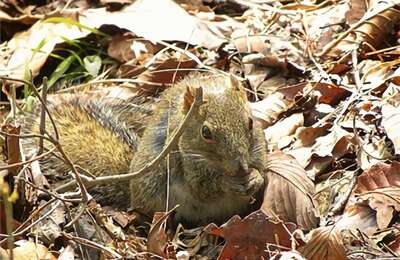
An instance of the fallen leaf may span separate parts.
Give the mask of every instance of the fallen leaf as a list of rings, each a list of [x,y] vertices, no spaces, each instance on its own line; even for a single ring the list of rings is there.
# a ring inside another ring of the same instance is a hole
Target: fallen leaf
[[[345,249],[341,238],[340,233],[331,226],[326,226],[328,227],[323,227],[312,230],[308,235],[309,241],[302,247],[298,249],[306,259],[315,260],[323,259],[328,260],[343,260],[347,259]]]
[[[285,249],[290,250],[293,237],[292,234],[297,226],[291,223],[276,222],[271,220],[261,209],[257,211],[252,213],[243,219],[238,216],[233,217],[220,227],[218,227],[214,224],[211,224],[206,227],[205,231],[210,234],[222,237],[226,240],[226,243],[218,258],[222,260],[229,259],[257,259],[268,258],[280,251]]]
[[[304,125],[304,119],[303,114],[294,114],[284,119],[283,120],[278,122],[264,130],[265,138],[268,144],[270,149],[272,149],[271,146],[278,143],[281,139],[281,138],[294,134],[295,130]]]
[[[104,24],[111,24],[130,31],[154,43],[162,41],[180,41],[189,43],[193,45],[199,45],[211,49],[219,47],[225,41],[224,36],[218,29],[218,22],[205,22],[189,14],[182,8],[171,0],[159,0],[147,1],[139,0],[117,12],[109,12],[104,8],[84,10],[80,18],[80,22],[91,27],[98,28]],[[239,23],[231,23],[232,26],[240,27]]]
[[[253,116],[262,123],[264,129],[265,128],[271,125],[276,121],[280,114],[288,110],[293,103],[293,101],[287,100],[283,94],[279,93],[274,93],[263,100],[258,102],[253,103],[249,103]]]
[[[400,106],[396,105],[392,105],[389,100],[389,102],[384,103],[382,106],[382,114],[383,116],[382,120],[382,124],[389,138],[392,142],[394,144],[395,152],[396,154],[400,154],[400,132],[398,127],[400,123]]]
[[[33,78],[37,75],[50,54],[57,43],[65,42],[63,38],[65,36],[70,40],[76,39],[87,35],[91,32],[88,30],[82,29],[74,25],[63,23],[51,23],[44,21],[38,21],[28,30],[17,34],[8,42],[7,46],[12,52],[11,57],[7,60],[5,64],[1,63],[0,66],[1,75],[6,75],[13,78],[24,79],[27,67],[32,72]]]
[[[14,259],[17,260],[38,259],[52,260],[56,260],[57,258],[49,252],[48,248],[40,244],[35,243],[30,241],[22,240],[21,240],[14,243],[18,246],[17,247],[13,249]]]
[[[295,223],[300,227],[304,229],[310,230],[316,227],[318,223],[317,213],[312,197],[314,193],[314,185],[311,180],[307,177],[306,173],[293,157],[279,152],[268,155],[267,170],[268,168],[267,179],[268,183],[264,193],[264,199],[261,208],[271,216],[276,216],[282,220]]]

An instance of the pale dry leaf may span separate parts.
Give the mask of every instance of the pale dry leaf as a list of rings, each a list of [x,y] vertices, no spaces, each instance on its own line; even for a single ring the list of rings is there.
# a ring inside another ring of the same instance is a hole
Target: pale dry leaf
[[[346,206],[344,213],[337,218],[339,218],[335,224],[335,230],[339,231],[346,230],[359,230],[368,235],[374,234],[378,229],[376,217],[376,212],[368,206],[361,203],[357,203],[350,205]]]
[[[264,193],[264,199],[261,208],[272,216],[277,216],[285,221],[290,221],[295,223],[304,229],[311,229],[316,227],[318,222],[317,214],[314,202],[312,198],[314,191],[314,185],[311,180],[307,177],[306,173],[293,157],[279,152],[268,155],[267,169],[270,171],[267,174],[268,183]]]
[[[380,139],[380,140],[366,144],[363,145],[362,149],[359,150],[357,154],[357,160],[358,164],[362,170],[365,170],[369,168],[375,164],[385,159],[388,159],[392,157],[391,153],[390,152],[388,144],[386,143],[384,139]]]
[[[388,187],[386,188],[381,188],[375,189],[371,191],[362,193],[363,194],[358,195],[358,198],[368,201],[369,206],[376,211],[376,215],[377,223],[379,229],[383,229],[387,228],[394,217],[395,211],[400,212],[400,187]]]
[[[32,72],[33,77],[37,75],[50,54],[53,50],[56,44],[66,41],[61,37],[65,37],[72,40],[88,35],[90,31],[81,29],[76,26],[63,23],[49,23],[41,21],[37,21],[29,30],[16,34],[8,43],[8,48],[13,51],[10,59],[4,63],[0,63],[0,75],[6,75],[14,78],[23,79],[27,68]]]
[[[323,227],[312,230],[308,235],[309,239],[308,243],[299,249],[299,250],[306,259],[313,260],[325,259],[326,260],[343,260],[347,259],[345,250],[340,233],[331,226],[326,226],[328,227]]]
[[[387,207],[398,207],[398,189],[400,189],[400,163],[395,161],[390,164],[380,162],[374,165],[360,175],[358,176],[356,186],[346,206],[344,213],[340,218],[335,225],[337,229],[358,229],[369,235],[371,235],[378,230],[378,220],[380,226],[385,226],[392,217],[390,214],[391,210]],[[362,196],[365,194],[367,200],[362,200],[356,198]],[[384,192],[379,192],[382,188]],[[388,193],[384,193],[387,188]],[[381,212],[377,212],[378,207]],[[369,196],[369,194],[373,194],[373,196]],[[376,209],[371,208],[376,206]],[[391,195],[390,193],[395,193]]]
[[[61,250],[60,256],[59,254],[58,259],[59,260],[73,260],[75,256],[75,251],[73,247],[69,245],[65,247]]]
[[[37,259],[50,260],[56,260],[57,258],[49,252],[48,248],[40,244],[37,244],[33,242],[24,240],[16,241],[17,247],[13,249],[14,259],[17,260]]]
[[[396,7],[396,3],[392,1],[370,1],[370,8],[358,22],[365,21],[351,31],[353,33],[349,33],[334,49],[329,52],[329,56],[337,57],[339,55],[352,50],[359,46],[369,51],[373,51],[379,48],[379,47],[387,36],[392,30],[394,25],[397,24],[400,19],[400,14]],[[364,43],[366,44],[359,44]]]
[[[189,14],[172,0],[155,0],[151,1],[139,0],[117,12],[109,12],[104,8],[94,9],[90,9],[83,11],[80,17],[80,22],[91,27],[98,28],[104,24],[111,24],[130,31],[154,43],[161,41],[180,41],[189,43],[193,45],[199,45],[210,49],[219,47],[225,41],[223,33],[218,28],[219,22],[205,22],[196,17]],[[231,26],[240,27],[240,23],[232,23]]]
[[[269,146],[270,145],[277,144],[280,140],[281,138],[294,134],[295,131],[304,124],[304,117],[302,113],[296,113],[282,120],[264,130],[265,138]]]
[[[394,146],[396,154],[400,154],[400,127],[399,129],[400,121],[400,106],[394,106],[391,104],[387,102],[382,105],[382,114],[383,116],[382,120],[382,124],[389,138],[392,142]]]
[[[253,116],[262,123],[264,129],[265,128],[271,125],[276,121],[280,114],[288,110],[293,103],[293,101],[287,100],[283,94],[277,92],[258,102],[253,103],[249,103],[251,110]]]

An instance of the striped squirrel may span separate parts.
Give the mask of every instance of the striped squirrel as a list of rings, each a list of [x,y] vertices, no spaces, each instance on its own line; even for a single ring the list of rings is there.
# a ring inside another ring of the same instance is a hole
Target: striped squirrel
[[[166,210],[167,200],[170,209],[179,203],[174,220],[191,225],[199,225],[212,222],[221,223],[236,214],[243,215],[250,212],[254,195],[264,184],[263,174],[266,157],[266,145],[261,127],[252,120],[245,93],[238,79],[221,75],[195,73],[175,84],[162,93],[152,110],[139,99],[128,102],[114,102],[91,99],[84,100],[80,97],[57,97],[55,102],[50,102],[48,106],[60,134],[60,142],[67,154],[74,163],[98,176],[127,173],[136,171],[155,158],[167,143],[170,135],[179,125],[193,102],[193,88],[202,87],[205,102],[194,115],[173,149],[169,154],[155,169],[141,177],[133,179],[130,183],[122,183],[95,187],[89,190],[98,202],[122,208],[132,207],[140,212],[150,216],[156,212]],[[51,156],[41,162],[43,171],[50,175],[65,175],[68,169],[57,156]],[[27,117],[26,131],[38,132],[39,119],[38,112]],[[31,148],[37,145],[37,141],[25,144]],[[46,123],[46,128],[52,135],[51,124]],[[49,143],[44,146],[49,149]]]

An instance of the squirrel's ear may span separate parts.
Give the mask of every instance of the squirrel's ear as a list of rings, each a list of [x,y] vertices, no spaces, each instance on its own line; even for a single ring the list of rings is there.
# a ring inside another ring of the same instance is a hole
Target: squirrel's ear
[[[183,111],[185,113],[187,113],[194,101],[194,97],[189,87],[187,86],[184,94]]]

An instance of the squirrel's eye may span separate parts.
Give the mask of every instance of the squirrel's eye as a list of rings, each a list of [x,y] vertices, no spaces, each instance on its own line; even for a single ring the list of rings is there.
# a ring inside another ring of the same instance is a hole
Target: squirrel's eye
[[[204,139],[208,141],[211,141],[212,139],[212,135],[210,129],[205,125],[203,125],[201,130],[201,134]]]

